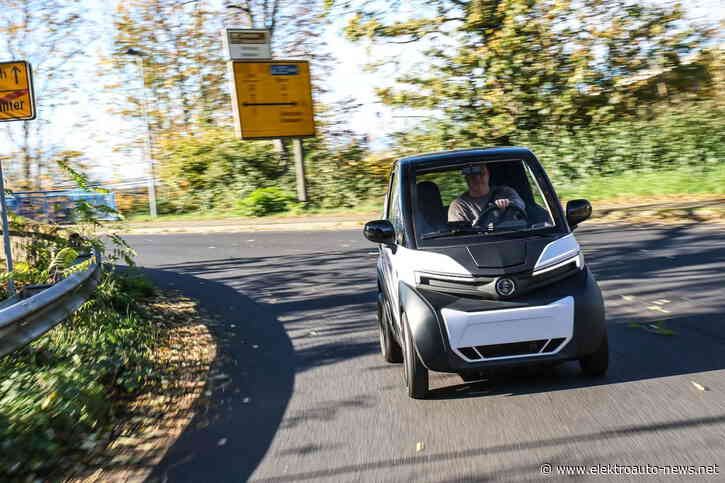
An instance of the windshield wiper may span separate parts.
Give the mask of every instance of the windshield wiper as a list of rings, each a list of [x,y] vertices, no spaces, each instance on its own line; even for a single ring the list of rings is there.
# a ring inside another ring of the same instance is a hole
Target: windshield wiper
[[[542,230],[529,228],[521,230],[490,230],[483,228],[456,228],[449,230],[440,230],[424,234],[419,237],[423,240],[462,235],[476,234],[493,235],[516,234],[530,236],[549,236],[549,233],[536,233]]]
[[[431,232],[421,235],[421,239],[431,239],[444,237],[455,236],[465,234],[486,234],[491,232],[481,228],[456,228],[449,230],[440,230],[433,232]]]

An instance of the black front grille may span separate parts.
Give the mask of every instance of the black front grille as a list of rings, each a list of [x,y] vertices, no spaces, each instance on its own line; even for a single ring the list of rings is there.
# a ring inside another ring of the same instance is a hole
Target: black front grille
[[[580,272],[574,260],[559,267],[546,271],[535,276],[530,271],[504,274],[499,276],[483,276],[477,275],[469,279],[463,278],[458,279],[438,277],[434,275],[421,275],[416,288],[420,289],[471,297],[481,299],[498,300],[514,300],[521,296],[549,285]],[[516,285],[516,291],[512,296],[504,297],[497,294],[495,287],[495,282],[502,277],[513,279]]]
[[[538,353],[544,346],[547,342],[546,338],[545,340],[539,340],[511,343],[476,346],[477,351],[482,354],[484,358],[490,358],[521,355],[532,354]]]

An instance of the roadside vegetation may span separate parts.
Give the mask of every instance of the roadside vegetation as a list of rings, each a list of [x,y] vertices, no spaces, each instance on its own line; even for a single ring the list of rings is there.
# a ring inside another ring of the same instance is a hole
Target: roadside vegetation
[[[651,191],[684,193],[722,191],[708,181],[724,162],[725,57],[722,30],[715,17],[695,22],[688,17],[689,4],[616,0],[413,0],[402,2],[371,2],[367,0],[281,2],[272,10],[266,0],[238,2],[180,2],[176,0],[143,0],[119,3],[106,27],[113,46],[97,67],[112,114],[139,127],[117,133],[118,151],[140,160],[149,126],[152,155],[159,169],[159,212],[165,216],[212,217],[357,212],[381,199],[392,160],[407,154],[470,147],[517,145],[530,147],[543,161],[558,187],[573,195],[578,190],[595,198]],[[273,57],[310,59],[315,103],[316,137],[304,140],[309,202],[297,203],[291,142],[285,141],[243,141],[236,139],[225,56],[218,36],[221,23],[270,29]],[[38,4],[27,8],[15,1],[0,28],[13,45],[26,45],[24,56],[37,67],[38,78],[71,79],[70,59],[80,56],[78,39],[97,38],[101,34],[79,7]],[[6,161],[11,189],[36,190],[65,184],[68,180],[50,160],[62,158],[74,166],[96,167],[99,163],[75,146],[42,147],[41,123],[10,127],[12,145]],[[376,73],[375,101],[359,96],[323,104],[323,95],[338,88],[332,84],[336,48],[325,43],[332,29],[366,53],[364,70]],[[148,202],[137,193],[123,199],[122,212],[130,216],[146,214]],[[46,94],[38,101],[58,107],[74,98]],[[390,133],[391,114],[411,121],[400,132]],[[354,121],[360,112],[373,113],[380,107],[380,117],[364,125]],[[53,37],[35,24],[53,17]],[[128,50],[144,53],[136,67]],[[116,181],[130,181],[121,166]],[[152,102],[146,119],[144,96]]]
[[[78,460],[79,456],[101,444],[111,429],[124,405],[154,380],[156,370],[150,356],[159,343],[160,330],[158,322],[150,318],[143,308],[143,301],[154,293],[153,286],[139,276],[106,271],[94,296],[67,320],[28,346],[0,359],[0,439],[2,446],[0,453],[0,479],[9,480],[31,475],[47,476]]]
[[[203,9],[175,10],[172,1],[125,5],[115,18],[115,51],[110,65],[116,75],[129,75],[125,53],[130,46],[155,54],[145,60],[148,88],[159,101],[150,116],[155,159],[159,165],[159,213],[168,218],[286,216],[378,210],[393,159],[410,154],[459,148],[516,145],[530,147],[543,162],[557,187],[568,197],[602,198],[654,194],[723,193],[725,189],[718,181],[725,158],[725,51],[719,26],[689,21],[683,6],[644,4],[622,0],[595,1],[529,0],[484,1],[414,0],[402,3],[328,0],[299,7],[290,3],[278,12],[255,14],[259,2],[249,1],[250,9]],[[376,90],[379,103],[416,115],[417,122],[387,137],[388,151],[373,152],[370,139],[383,135],[383,125],[352,126],[349,121],[363,106],[351,98],[329,105],[315,102],[317,137],[304,140],[309,202],[297,203],[293,159],[289,141],[242,141],[235,137],[228,93],[220,89],[224,62],[219,50],[211,49],[218,32],[197,28],[217,13],[230,22],[259,27],[274,26],[273,54],[282,59],[293,45],[311,59],[316,97],[331,87],[324,80],[334,61],[311,34],[297,39],[290,33],[303,23],[308,32],[322,32],[331,25],[345,25],[344,36],[359,47],[370,47],[367,69],[381,73]],[[166,9],[176,15],[176,37],[161,40],[157,35],[158,13]],[[146,214],[147,202],[141,199],[124,211],[130,216]],[[121,115],[140,119],[142,108],[122,111]],[[401,54],[415,50],[416,62],[401,62]],[[195,39],[179,51],[174,39]],[[129,93],[129,101],[140,104],[140,98]],[[406,49],[396,53],[398,43]]]
[[[514,136],[511,143],[531,148],[543,163],[562,199],[585,198],[592,200],[659,195],[676,195],[725,194],[725,110],[712,103],[697,106],[699,111],[687,112],[694,105],[685,104],[664,108],[649,120],[630,119],[571,130],[551,127]],[[296,201],[292,175],[280,168],[276,177],[256,171],[246,174],[262,158],[244,154],[249,145],[228,135],[221,144],[215,137],[208,146],[202,137],[173,143],[174,149],[166,154],[175,162],[166,165],[166,179],[177,181],[162,188],[162,219],[174,220],[242,217],[361,214],[378,212],[384,195],[389,167],[395,157],[430,150],[479,146],[475,139],[455,144],[445,124],[431,122],[417,130],[398,134],[396,151],[386,156],[363,154],[361,150],[354,150],[355,156],[341,156],[333,163],[320,159],[316,166],[308,162],[311,201],[304,205]],[[144,206],[138,206],[141,213],[128,217],[132,221],[148,221]],[[233,153],[234,160],[225,164],[215,162],[223,154],[218,151]],[[271,144],[267,163],[282,163],[280,158],[273,156]],[[190,165],[197,167],[197,173],[190,169]]]
[[[119,237],[111,234],[105,241],[93,235],[93,229],[99,225],[94,216],[99,208],[86,204],[80,204],[75,215],[86,223],[76,227],[84,237],[56,226],[44,225],[16,217],[11,220],[17,260],[14,272],[0,272],[3,298],[7,297],[7,281],[12,278],[18,291],[29,285],[55,283],[89,266],[91,259],[76,263],[94,248],[101,251],[104,261],[101,279],[92,296],[74,313],[54,328],[28,345],[0,358],[0,481],[57,481],[90,465],[89,456],[100,453],[113,438],[137,398],[161,387],[173,386],[186,376],[177,374],[169,380],[179,364],[165,361],[171,339],[175,345],[188,345],[175,329],[200,331],[191,325],[202,326],[193,301],[176,296],[168,297],[160,293],[133,265],[134,251]],[[87,177],[73,170],[70,174],[81,187],[87,187]],[[194,377],[203,383],[208,366]],[[186,356],[176,358],[184,361],[193,350],[184,349]],[[116,268],[117,263],[131,265],[123,270]]]

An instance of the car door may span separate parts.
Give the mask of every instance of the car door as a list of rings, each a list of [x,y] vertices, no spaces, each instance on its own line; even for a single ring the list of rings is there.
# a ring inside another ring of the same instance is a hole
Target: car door
[[[390,246],[380,245],[380,252],[383,275],[385,278],[385,283],[386,297],[389,302],[397,332],[400,326],[399,318],[398,281],[398,274],[396,266],[396,252],[397,245]],[[396,233],[396,245],[399,239],[401,227],[400,189],[399,172],[396,166],[392,172],[389,187],[385,217],[394,226]]]

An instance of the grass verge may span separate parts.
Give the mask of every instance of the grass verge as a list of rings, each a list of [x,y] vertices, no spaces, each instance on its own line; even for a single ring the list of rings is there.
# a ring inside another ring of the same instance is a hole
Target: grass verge
[[[694,168],[663,171],[634,172],[615,176],[597,177],[575,184],[556,184],[557,192],[562,199],[584,198],[591,200],[607,200],[625,197],[631,198],[670,195],[683,195],[683,199],[690,195],[725,194],[725,163],[709,167],[707,170]]]
[[[233,210],[212,210],[204,212],[196,212],[180,214],[170,214],[160,215],[156,218],[152,218],[148,215],[135,214],[127,216],[125,221],[134,222],[202,220],[237,219],[242,220],[259,221],[272,218],[277,219],[284,219],[307,218],[311,216],[326,216],[366,214],[382,211],[383,202],[383,198],[376,199],[365,200],[355,207],[323,208],[315,207],[311,205],[302,209],[298,209],[257,217],[244,216]]]
[[[30,345],[0,360],[0,481],[61,480],[80,468],[99,463],[90,456],[101,454],[108,444],[119,436],[118,427],[132,413],[131,408],[156,388],[170,385],[168,348],[179,318],[187,322],[195,319],[187,315],[189,301],[170,307],[164,295],[158,294],[150,283],[133,272],[105,272],[93,299],[88,300],[73,316]],[[205,381],[203,366],[195,379]]]

